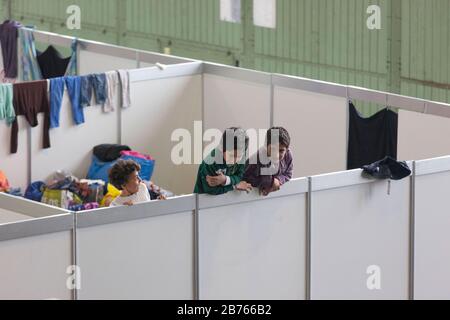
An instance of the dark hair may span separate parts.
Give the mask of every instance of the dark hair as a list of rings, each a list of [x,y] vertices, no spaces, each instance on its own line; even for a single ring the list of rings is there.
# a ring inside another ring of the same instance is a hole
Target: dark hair
[[[245,131],[241,128],[237,127],[232,127],[227,129],[223,132],[221,145],[224,152],[226,151],[237,150],[246,151],[248,148],[249,138]],[[229,141],[232,140],[232,143]]]
[[[109,171],[109,182],[115,187],[120,190],[122,190],[122,186],[127,183],[130,175],[135,171],[141,171],[141,166],[133,160],[118,160],[114,165]]]
[[[285,128],[281,127],[273,127],[269,129],[268,130],[266,136],[266,142],[267,146],[272,144],[272,133],[273,133],[275,138],[278,134],[278,139],[279,145],[282,145],[288,148],[289,148],[290,144],[290,136],[288,132]]]

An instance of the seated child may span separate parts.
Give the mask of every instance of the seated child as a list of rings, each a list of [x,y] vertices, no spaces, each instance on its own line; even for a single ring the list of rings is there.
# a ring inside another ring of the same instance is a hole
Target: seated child
[[[139,172],[141,168],[139,164],[132,160],[120,160],[109,170],[109,182],[122,193],[111,202],[110,206],[117,206],[126,205],[130,206],[142,202],[151,201],[149,192],[146,185],[144,184],[139,176]]]
[[[251,185],[241,180],[245,169],[245,163],[248,146],[248,137],[243,129],[234,127],[225,130],[222,136],[220,146],[213,150],[209,156],[205,158],[199,168],[194,193],[202,194],[204,193],[214,195],[218,195],[226,193],[232,190],[237,190],[249,192],[252,188]]]
[[[254,187],[259,189],[260,193],[265,196],[272,192],[278,191],[283,184],[287,182],[292,178],[293,162],[291,151],[289,150],[290,142],[290,137],[288,131],[282,127],[273,127],[268,130],[266,136],[266,141],[265,146],[261,148],[258,152],[249,159],[247,167],[243,177],[243,180],[249,183]]]

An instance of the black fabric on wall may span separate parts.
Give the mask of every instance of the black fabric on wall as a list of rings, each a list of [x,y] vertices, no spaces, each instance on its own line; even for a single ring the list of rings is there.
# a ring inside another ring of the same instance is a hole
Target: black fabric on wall
[[[398,125],[398,114],[386,108],[380,111],[374,115],[368,118],[363,118],[358,112],[352,102],[349,103],[349,125],[347,169],[355,169],[375,162],[387,156],[397,159],[397,147]]]
[[[51,45],[43,52],[37,52],[37,57],[38,63],[40,67],[43,79],[48,79],[52,78],[61,77],[65,75],[68,65],[72,57],[64,58],[62,57],[59,51],[58,51]]]

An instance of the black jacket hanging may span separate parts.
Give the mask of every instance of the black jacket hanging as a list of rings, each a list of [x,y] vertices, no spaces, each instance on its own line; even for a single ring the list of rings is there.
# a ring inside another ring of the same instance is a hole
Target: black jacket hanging
[[[368,118],[364,118],[359,114],[354,105],[350,101],[349,108],[349,129],[348,142],[347,169],[355,169],[370,164],[383,158],[389,156],[396,160],[397,157],[398,114],[386,108],[380,111],[374,115]]]
[[[363,173],[368,176],[377,179],[385,179],[400,180],[411,175],[411,171],[406,162],[398,161],[388,156],[381,160],[368,165],[363,166]]]
[[[37,57],[38,63],[40,67],[43,79],[48,79],[52,78],[61,77],[65,75],[68,65],[72,57],[64,58],[62,57],[59,51],[58,51],[51,45],[43,52],[38,52]]]

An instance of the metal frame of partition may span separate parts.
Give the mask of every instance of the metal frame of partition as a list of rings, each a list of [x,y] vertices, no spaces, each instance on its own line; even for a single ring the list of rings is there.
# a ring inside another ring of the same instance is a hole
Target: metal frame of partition
[[[310,203],[308,200],[311,194],[309,180],[308,178],[298,178],[292,180],[291,183],[284,185],[282,189],[265,197],[258,196],[256,193],[249,195],[242,193],[237,195],[235,194],[228,194],[221,196],[197,195],[198,199],[196,213],[203,209],[209,209],[245,203],[251,203],[257,201],[266,201],[272,199],[280,199],[284,197],[306,194],[306,210],[303,210],[306,215],[305,220],[306,230],[304,230],[306,247],[305,266],[305,270],[308,270],[310,264],[309,255],[309,244],[310,242],[308,230],[310,229],[308,216],[310,212]],[[305,280],[305,296],[307,300],[310,295],[308,279]],[[199,243],[197,241],[195,251],[197,254],[196,258],[199,264]],[[201,271],[196,278],[198,288],[200,288],[200,281]],[[198,232],[198,225],[200,221],[200,215],[197,218],[197,223],[196,227]],[[200,292],[198,292],[198,293],[200,297]]]
[[[197,60],[152,52],[120,46],[89,40],[83,39],[78,39],[80,45],[82,50],[86,50],[92,52],[133,60],[136,60],[137,68],[140,68],[139,64],[143,62],[153,63],[155,61],[164,64],[176,64],[188,62],[193,62]],[[62,35],[50,32],[37,30],[28,28],[25,29],[33,32],[36,41],[60,46],[69,47],[71,44],[74,37]]]
[[[423,294],[419,293],[419,290],[424,288],[417,288],[416,283],[416,274],[419,272],[416,267],[418,258],[417,253],[419,245],[417,245],[417,220],[418,205],[416,204],[418,196],[417,192],[418,186],[416,181],[417,177],[440,174],[448,174],[450,171],[450,156],[445,156],[441,157],[414,161],[413,166],[414,177],[413,190],[413,208],[412,213],[413,213],[411,226],[410,230],[411,234],[412,249],[410,258],[411,274],[411,279],[410,279],[412,287],[411,299],[416,299],[418,295],[423,296]],[[444,279],[440,278],[438,282],[447,283]],[[429,297],[425,297],[426,300],[431,298]],[[437,299],[434,296],[430,299]],[[449,299],[447,296],[443,299]],[[437,298],[442,300],[442,297]],[[427,207],[427,214],[429,209]],[[417,299],[422,299],[424,298],[422,297]]]
[[[194,221],[193,226],[194,227],[193,252],[192,260],[194,273],[192,276],[193,284],[193,295],[194,299],[198,299],[198,288],[197,284],[198,274],[198,251],[196,250],[198,242],[198,233],[196,227],[196,223],[198,208],[198,199],[197,195],[188,195],[168,199],[165,201],[154,201],[138,204],[131,207],[121,207],[103,208],[80,212],[73,213],[76,218],[76,224],[75,233],[81,229],[93,227],[145,219],[168,215],[174,215],[185,212],[192,211]],[[79,257],[75,260],[80,262]],[[79,299],[79,293],[76,298]],[[77,255],[79,255],[77,250]]]
[[[313,198],[313,193],[319,191],[328,190],[357,185],[374,183],[381,180],[365,178],[361,176],[363,169],[354,169],[345,171],[326,174],[309,177],[309,188],[308,192],[309,196],[308,208],[309,216],[308,226],[309,252],[309,267],[311,268],[311,253],[312,249],[311,244],[311,218],[314,211],[312,204]],[[409,198],[409,204],[408,247],[408,300],[414,300],[414,250],[415,236],[414,232],[415,200],[416,161],[407,161],[407,163],[412,172],[410,176],[404,179],[410,179]],[[311,281],[311,270],[310,268],[307,278]],[[311,288],[309,285],[309,295],[311,295]],[[429,159],[432,161],[436,159]]]
[[[290,183],[286,184],[282,190],[265,198],[243,194],[218,196],[190,195],[174,198],[168,201],[154,201],[137,205],[134,208],[144,208],[148,205],[149,210],[144,213],[138,209],[124,207],[99,209],[76,213],[64,214],[5,224],[0,225],[0,241],[4,241],[69,230],[73,231],[73,241],[72,245],[74,266],[78,263],[79,248],[77,248],[77,229],[149,218],[192,210],[194,219],[193,228],[193,253],[192,262],[194,266],[192,275],[194,292],[193,293],[194,299],[200,299],[200,279],[201,275],[199,251],[199,245],[202,240],[198,225],[201,218],[198,214],[199,210],[256,201],[263,201],[267,199],[280,198],[291,195],[305,193],[307,198],[305,240],[306,238],[306,266],[305,271],[306,299],[311,299],[311,258],[314,253],[311,249],[311,217],[315,214],[312,205],[312,195],[314,191],[340,188],[353,185],[373,183],[377,180],[362,179],[360,175],[361,169],[334,173],[305,178],[294,179],[294,181],[304,180],[305,188],[299,189]],[[415,226],[414,222],[415,180],[416,176],[449,171],[448,165],[450,157],[432,159],[409,162],[409,166],[413,168],[413,173],[410,177],[411,183],[409,192],[410,196],[409,251],[408,265],[409,269],[408,280],[408,298],[414,300],[414,268],[416,256],[414,256]],[[55,208],[44,205],[6,195],[9,200],[1,202],[3,208],[17,210],[17,204],[36,207],[40,206],[44,209]],[[77,299],[78,295],[75,289],[73,298]],[[415,167],[419,164],[419,170]],[[319,177],[320,182],[316,183]]]
[[[6,194],[0,193],[0,207],[9,211],[20,213],[31,217],[30,220],[17,221],[8,223],[0,224],[0,243],[4,241],[11,241],[66,231],[70,231],[72,235],[71,242],[71,264],[76,265],[76,226],[73,213],[69,211],[44,204]],[[71,295],[72,299],[76,299],[76,290],[71,290]]]

